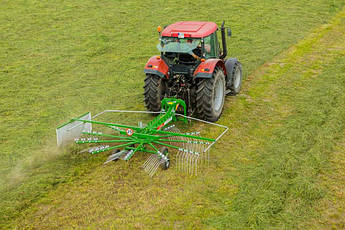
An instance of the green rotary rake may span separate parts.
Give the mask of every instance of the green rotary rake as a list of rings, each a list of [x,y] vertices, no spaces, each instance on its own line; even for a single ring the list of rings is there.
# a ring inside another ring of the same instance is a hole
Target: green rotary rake
[[[63,146],[70,141],[74,140],[76,144],[87,144],[88,148],[85,150],[92,154],[101,153],[107,151],[112,151],[112,153],[105,162],[105,164],[120,159],[128,161],[139,151],[150,155],[141,167],[152,177],[160,166],[163,170],[170,168],[170,161],[173,152],[177,169],[183,171],[193,174],[198,174],[198,165],[203,162],[209,162],[209,149],[227,132],[228,127],[221,125],[186,116],[186,105],[183,100],[174,98],[164,98],[162,101],[162,112],[135,111],[115,110],[105,110],[91,118],[91,113],[87,113],[77,118],[72,119],[67,123],[58,127],[56,131],[57,135],[57,142],[58,146]],[[151,113],[158,114],[154,119],[150,121],[145,126],[142,121],[135,125],[127,125],[95,120],[103,114],[115,113],[128,114],[132,113],[141,114]],[[214,138],[200,136],[200,132],[181,132],[177,125],[181,126],[183,130],[187,129],[190,125],[194,128],[203,128],[207,125],[211,125],[222,129],[218,136]],[[192,120],[201,124],[198,126],[195,124],[191,125]],[[102,131],[94,131],[96,126]]]

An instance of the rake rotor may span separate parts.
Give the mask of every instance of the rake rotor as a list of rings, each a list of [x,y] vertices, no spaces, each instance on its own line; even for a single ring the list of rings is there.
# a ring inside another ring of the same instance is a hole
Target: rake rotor
[[[163,170],[170,168],[170,153],[176,152],[175,162],[178,170],[187,172],[193,174],[197,174],[198,170],[198,165],[203,162],[208,162],[209,158],[209,148],[229,129],[226,127],[186,116],[186,104],[182,99],[168,98],[162,99],[162,112],[145,126],[140,122],[138,126],[125,125],[92,120],[90,113],[85,114],[57,128],[58,145],[62,145],[70,140],[74,140],[76,144],[99,144],[88,149],[89,153],[95,154],[113,150],[113,152],[105,162],[105,164],[120,159],[128,161],[138,152],[143,152],[151,154],[141,167],[152,177],[160,166]],[[182,132],[176,127],[175,123],[179,122],[183,124],[187,124],[189,120],[195,120],[220,127],[226,129],[215,139],[213,138],[201,137],[199,132]],[[92,131],[92,125],[103,127],[103,132]],[[128,113],[133,111],[113,111],[107,110],[93,117],[94,118],[106,112],[124,112]],[[180,112],[183,108],[184,115],[176,113],[177,109]],[[135,113],[147,113],[142,111],[134,111]],[[111,135],[108,131],[112,131]]]

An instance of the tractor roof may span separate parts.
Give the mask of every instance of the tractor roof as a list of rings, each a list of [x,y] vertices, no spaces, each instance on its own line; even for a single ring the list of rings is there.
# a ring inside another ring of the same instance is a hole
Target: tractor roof
[[[216,26],[218,25],[213,22],[209,22],[191,21],[184,21],[180,22],[177,22],[168,26],[163,30],[162,35],[162,36],[171,37],[177,37],[183,33],[183,37],[201,38],[209,35],[216,31],[218,27]]]

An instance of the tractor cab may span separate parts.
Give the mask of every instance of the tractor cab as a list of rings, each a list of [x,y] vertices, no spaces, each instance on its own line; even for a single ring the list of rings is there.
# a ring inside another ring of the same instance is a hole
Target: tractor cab
[[[163,31],[160,25],[157,29],[159,36],[159,43],[157,46],[161,56],[155,56],[150,58],[145,67],[144,71],[146,75],[145,84],[145,104],[149,111],[161,111],[161,100],[166,97],[170,97],[182,99],[186,102],[188,114],[197,114],[198,117],[209,121],[214,121],[218,120],[222,112],[225,94],[237,94],[240,89],[242,74],[241,64],[234,58],[225,59],[227,51],[224,21],[220,27],[222,44],[222,49],[217,34],[219,29],[216,23],[212,22],[190,21],[177,22],[165,27]],[[228,35],[231,36],[231,30],[228,28]],[[204,86],[210,90],[204,90]]]
[[[218,41],[217,32],[218,28],[216,24],[212,22],[190,22],[178,22],[173,24],[166,27],[160,35],[160,42],[157,46],[163,57],[165,57],[169,60],[173,59],[181,61],[181,63],[186,63],[191,64],[199,62],[203,59],[218,58],[222,55],[221,54],[220,45]]]

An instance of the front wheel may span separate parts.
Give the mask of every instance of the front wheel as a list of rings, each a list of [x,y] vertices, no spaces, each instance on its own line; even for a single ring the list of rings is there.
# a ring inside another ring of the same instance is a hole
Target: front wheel
[[[239,93],[241,89],[242,83],[242,66],[240,62],[235,58],[231,58],[227,60],[226,60],[225,64],[227,72],[228,72],[227,76],[227,80],[228,79],[226,84],[228,89],[230,89],[230,93],[231,95],[235,95]]]
[[[196,96],[196,100],[197,104],[196,106],[197,112],[200,118],[208,121],[213,122],[217,121],[220,117],[223,109],[225,97],[225,77],[222,68],[216,68],[214,72],[213,77],[208,79],[204,79],[198,82]]]

